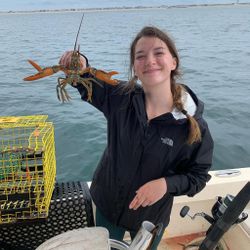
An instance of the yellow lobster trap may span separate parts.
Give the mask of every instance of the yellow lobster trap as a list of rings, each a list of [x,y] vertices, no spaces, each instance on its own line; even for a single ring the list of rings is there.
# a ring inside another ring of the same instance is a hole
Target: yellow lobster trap
[[[0,224],[9,223],[33,219],[46,218],[48,214],[49,207],[52,194],[54,188],[56,172],[56,162],[54,136],[54,127],[52,123],[46,121],[49,116],[43,115],[33,115],[35,116],[5,117],[0,117]]]

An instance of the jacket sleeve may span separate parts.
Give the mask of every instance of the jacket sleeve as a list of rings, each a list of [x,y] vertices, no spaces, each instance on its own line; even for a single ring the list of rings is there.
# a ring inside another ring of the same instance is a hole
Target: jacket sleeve
[[[167,192],[175,196],[184,195],[193,196],[204,188],[206,184],[210,179],[212,177],[207,173],[210,169],[212,164],[213,148],[213,140],[207,127],[204,132],[202,137],[202,141],[195,146],[189,160],[185,162],[186,166],[184,172],[165,177],[167,185]]]
[[[103,112],[106,117],[109,112],[110,112],[110,99],[109,97],[114,93],[117,88],[119,84],[115,86],[111,85],[108,84],[98,79],[94,78],[94,81],[90,81],[92,85],[92,94],[91,101],[87,102],[92,105],[102,112]],[[76,87],[80,93],[81,97],[82,100],[87,101],[87,90],[83,83],[78,83]],[[82,79],[92,77],[87,73],[83,75],[82,74]]]

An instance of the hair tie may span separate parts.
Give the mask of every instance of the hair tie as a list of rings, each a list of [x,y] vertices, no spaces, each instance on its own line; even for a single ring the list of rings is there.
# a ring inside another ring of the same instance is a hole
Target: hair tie
[[[181,112],[185,115],[187,115],[188,114],[186,110],[183,109]]]

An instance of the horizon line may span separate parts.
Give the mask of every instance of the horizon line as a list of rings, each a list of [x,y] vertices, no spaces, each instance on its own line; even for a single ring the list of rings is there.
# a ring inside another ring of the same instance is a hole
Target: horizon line
[[[178,8],[199,7],[213,6],[228,5],[250,5],[250,2],[245,2],[237,3],[233,2],[231,3],[214,3],[208,4],[210,3],[198,4],[187,4],[169,5],[149,6],[132,6],[112,7],[101,7],[81,8],[71,8],[53,9],[49,9],[19,10],[6,10],[0,11],[0,13],[24,13],[45,12],[65,12],[92,11],[97,11],[118,10],[125,10],[142,9],[146,9],[173,8]]]

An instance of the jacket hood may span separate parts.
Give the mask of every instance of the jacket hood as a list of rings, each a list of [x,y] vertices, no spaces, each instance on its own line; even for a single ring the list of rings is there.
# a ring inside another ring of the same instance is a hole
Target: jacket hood
[[[194,116],[197,120],[202,116],[204,109],[204,103],[200,100],[199,100],[195,94],[190,88],[183,84],[184,90],[182,93],[182,99],[184,106],[184,110],[186,110],[189,115]],[[181,112],[178,109],[174,108],[172,112],[171,112],[176,120],[182,119],[186,119],[186,116]]]

